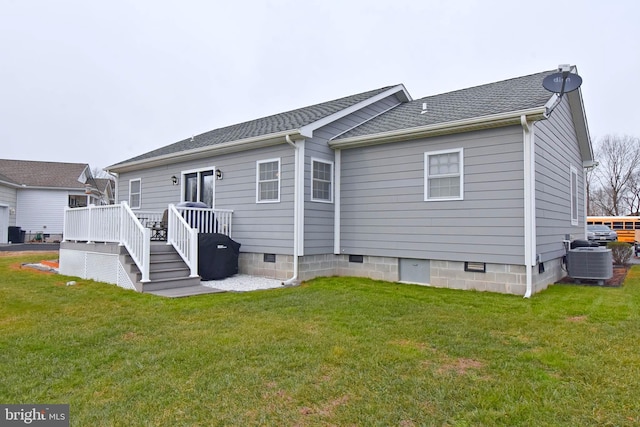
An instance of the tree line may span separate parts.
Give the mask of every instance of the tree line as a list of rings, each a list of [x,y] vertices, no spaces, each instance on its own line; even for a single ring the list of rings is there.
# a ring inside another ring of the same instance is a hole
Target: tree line
[[[587,208],[587,214],[591,216],[640,216],[640,138],[629,136],[608,135],[599,139],[595,148],[595,160],[599,162],[597,166],[587,169],[586,174]]]

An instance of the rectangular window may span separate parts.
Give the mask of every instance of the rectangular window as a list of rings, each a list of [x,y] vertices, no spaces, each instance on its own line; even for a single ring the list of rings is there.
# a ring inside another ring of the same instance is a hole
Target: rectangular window
[[[570,166],[570,193],[571,201],[570,199],[571,209],[571,225],[578,225],[578,179],[577,170],[574,166]]]
[[[259,203],[280,202],[280,159],[268,159],[270,160],[257,161],[256,177],[257,181],[256,200]]]
[[[463,149],[442,151],[426,152],[424,160],[425,176],[425,201],[450,200],[463,200]]]
[[[312,188],[311,193],[311,201],[326,202],[330,203],[333,202],[333,163],[331,162],[314,159],[312,157],[311,161],[312,165],[311,175]]]
[[[141,206],[141,179],[139,178],[137,179],[133,179],[129,181],[129,204],[130,208],[135,209],[139,209]]]
[[[183,192],[183,201],[190,202],[201,202],[205,204],[210,208],[214,208],[214,168],[207,168],[207,169],[192,171],[182,172]]]

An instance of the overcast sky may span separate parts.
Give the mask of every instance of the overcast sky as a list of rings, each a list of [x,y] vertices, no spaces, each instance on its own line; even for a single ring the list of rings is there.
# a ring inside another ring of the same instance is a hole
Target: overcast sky
[[[637,0],[579,1],[540,0],[533,2],[508,1],[404,0],[246,0],[179,0],[0,0],[0,158],[86,163],[101,168],[209,130],[402,82],[414,99],[552,69],[563,63],[575,64],[583,80],[582,93],[593,142],[607,133],[640,137],[640,4]]]

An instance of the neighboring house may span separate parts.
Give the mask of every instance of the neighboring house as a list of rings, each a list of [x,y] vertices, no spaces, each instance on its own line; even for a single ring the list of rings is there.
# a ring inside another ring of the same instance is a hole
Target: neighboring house
[[[113,179],[103,178],[94,178],[94,182],[98,193],[100,196],[100,205],[111,205],[115,203],[115,184]]]
[[[215,210],[233,210],[233,239],[241,243],[240,270],[245,273],[268,276],[293,282],[324,275],[353,275],[451,288],[485,290],[530,296],[565,275],[562,264],[566,238],[585,238],[585,167],[592,165],[593,155],[580,89],[565,95],[550,117],[545,117],[545,105],[553,95],[542,87],[542,79],[554,70],[414,100],[402,85],[391,86],[207,132],[118,163],[108,168],[117,178],[118,200],[127,202],[132,212],[163,211],[169,204],[185,201],[200,201]],[[87,250],[69,245],[69,250]],[[67,252],[63,245],[61,263]]]
[[[102,195],[95,184],[89,166],[85,164],[0,159],[0,244],[9,242],[8,227],[19,227],[24,233],[26,241],[36,238],[50,240],[61,240],[63,231],[64,208],[69,207],[87,206],[87,204],[99,204]]]

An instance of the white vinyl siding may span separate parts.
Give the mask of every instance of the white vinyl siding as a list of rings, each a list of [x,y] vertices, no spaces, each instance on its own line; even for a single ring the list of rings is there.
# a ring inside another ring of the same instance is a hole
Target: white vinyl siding
[[[141,206],[141,178],[131,179],[129,182],[129,206],[133,209],[139,209]]]
[[[578,225],[578,175],[577,170],[574,166],[570,166],[570,193],[571,215],[571,225]]]
[[[315,202],[325,202],[329,203],[333,202],[333,162],[319,160],[312,158],[311,179],[311,200]]]
[[[256,203],[274,203],[280,201],[280,159],[270,159],[266,160],[257,161],[256,172]]]
[[[463,148],[454,150],[427,152],[424,155],[425,181],[425,201],[442,200],[463,200]]]

